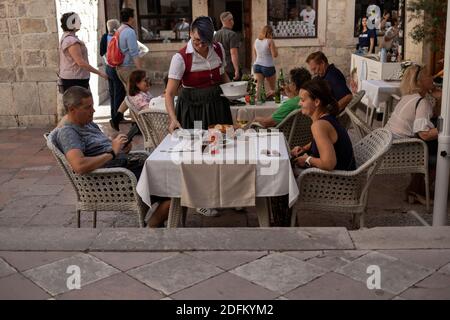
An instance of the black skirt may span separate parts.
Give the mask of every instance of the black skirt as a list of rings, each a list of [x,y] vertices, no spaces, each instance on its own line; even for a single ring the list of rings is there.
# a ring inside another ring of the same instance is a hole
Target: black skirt
[[[208,129],[208,125],[223,124],[233,124],[233,123],[229,100],[221,95],[222,92],[219,86],[214,86],[200,89],[194,88],[182,88],[181,92],[177,101],[176,110],[177,119],[183,128],[188,129],[194,129],[194,121],[202,121],[202,129]]]

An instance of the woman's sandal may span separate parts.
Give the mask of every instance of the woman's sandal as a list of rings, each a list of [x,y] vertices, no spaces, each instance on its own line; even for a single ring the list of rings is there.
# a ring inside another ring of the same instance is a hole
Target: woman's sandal
[[[409,204],[419,203],[423,205],[426,205],[426,197],[422,195],[418,194],[414,192],[410,191],[411,192],[408,192],[407,200]],[[429,201],[431,206],[433,204],[433,200],[431,198]]]

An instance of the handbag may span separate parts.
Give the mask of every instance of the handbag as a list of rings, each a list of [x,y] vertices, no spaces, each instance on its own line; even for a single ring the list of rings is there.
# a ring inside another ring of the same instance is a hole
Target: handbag
[[[57,73],[57,85],[58,91],[60,94],[64,94],[65,90],[64,89],[64,85],[62,80],[59,75],[59,73]]]

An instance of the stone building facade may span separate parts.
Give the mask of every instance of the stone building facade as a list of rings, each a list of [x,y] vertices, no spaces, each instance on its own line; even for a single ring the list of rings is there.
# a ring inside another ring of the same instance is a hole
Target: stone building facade
[[[116,15],[120,11],[119,3],[137,9],[137,0],[0,0],[0,128],[17,127],[41,127],[54,125],[62,113],[60,98],[56,85],[58,65],[58,43],[62,31],[59,25],[59,19],[62,13],[75,10],[81,17],[82,27],[78,34],[88,47],[90,64],[95,67],[104,68],[103,62],[98,54],[100,37],[106,31],[105,22],[107,18],[120,18]],[[350,65],[350,55],[357,41],[353,36],[355,0],[318,0],[318,38],[302,39],[277,39],[276,43],[279,48],[279,56],[275,61],[277,69],[289,70],[295,66],[302,66],[308,54],[314,51],[321,50],[348,76]],[[156,83],[161,81],[168,70],[171,57],[186,43],[178,42],[170,43],[153,43],[147,44],[150,50],[144,60],[144,67]],[[251,38],[248,43],[253,43],[262,27],[267,24],[267,0],[243,0],[251,2],[250,22]],[[95,105],[107,98],[107,85],[105,80],[99,78],[95,75],[91,75],[90,87],[93,92]],[[405,58],[420,62],[426,59],[427,48],[412,43],[408,38],[405,44]],[[192,18],[202,15],[208,15],[208,0],[192,0]],[[406,25],[405,36],[409,33],[415,22],[411,22]]]

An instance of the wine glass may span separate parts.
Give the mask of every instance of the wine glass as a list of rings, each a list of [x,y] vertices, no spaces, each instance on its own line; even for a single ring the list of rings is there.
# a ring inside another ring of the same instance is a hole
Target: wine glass
[[[245,108],[242,108],[238,109],[236,120],[238,124],[239,124],[241,128],[243,128],[247,125],[249,121],[249,117],[248,112]]]

